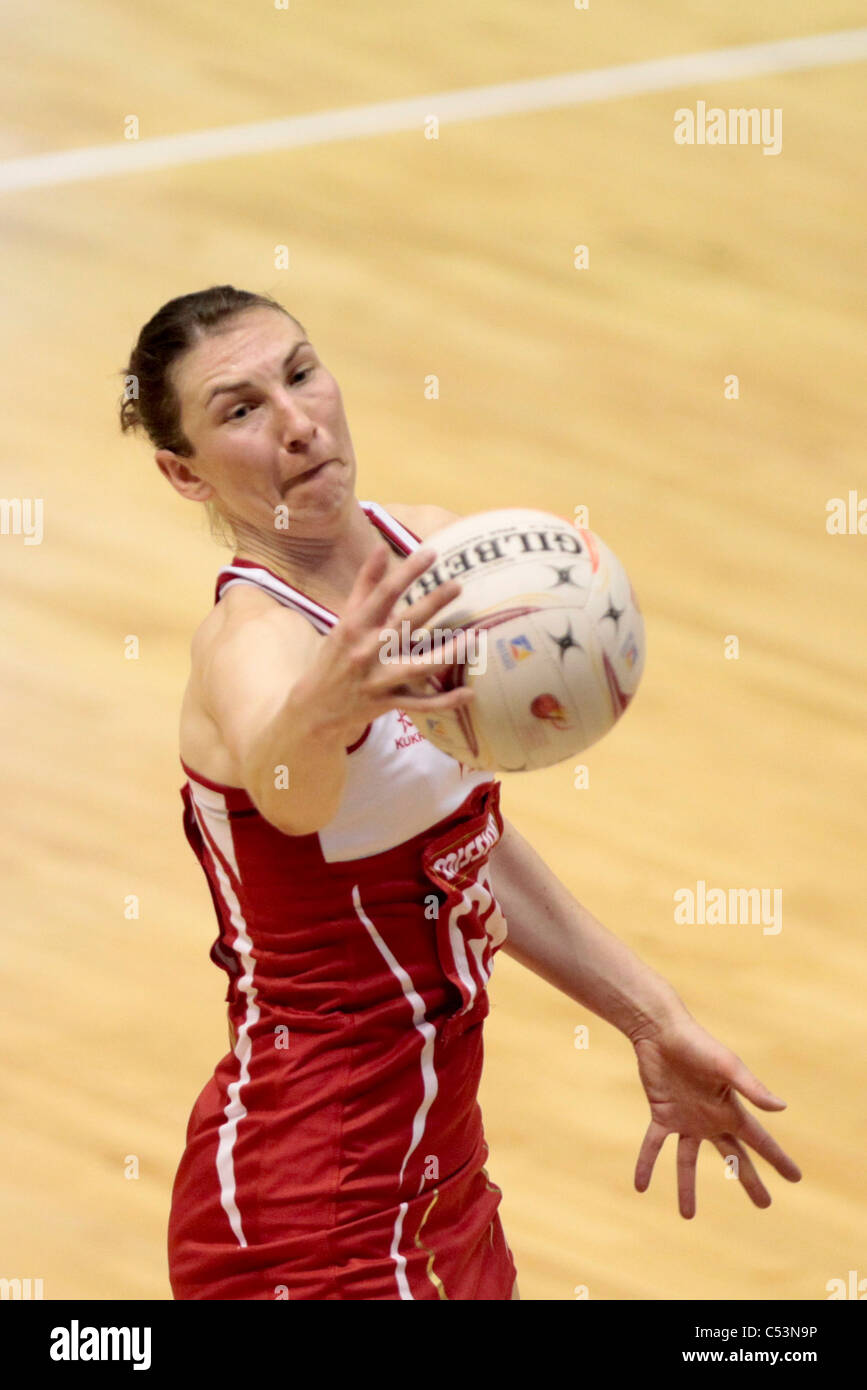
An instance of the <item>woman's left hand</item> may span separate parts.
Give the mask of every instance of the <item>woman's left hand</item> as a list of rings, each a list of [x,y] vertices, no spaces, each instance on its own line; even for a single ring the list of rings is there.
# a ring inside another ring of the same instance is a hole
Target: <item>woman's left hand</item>
[[[749,1145],[789,1181],[799,1181],[802,1173],[774,1139],[742,1105],[736,1091],[765,1111],[783,1110],[786,1103],[771,1093],[748,1069],[739,1058],[688,1016],[632,1038],[636,1052],[640,1077],[650,1104],[651,1120],[640,1149],[635,1172],[635,1186],[641,1193],[647,1189],[658,1154],[668,1134],[678,1134],[677,1166],[679,1213],[690,1219],[696,1212],[696,1164],[701,1141],[710,1140],[725,1159],[735,1156],[738,1177],[752,1201],[759,1207],[768,1207],[772,1200],[744,1146]]]

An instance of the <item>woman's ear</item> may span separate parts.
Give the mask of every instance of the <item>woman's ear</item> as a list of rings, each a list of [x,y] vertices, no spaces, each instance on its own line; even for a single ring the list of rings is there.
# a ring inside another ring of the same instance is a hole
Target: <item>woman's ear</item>
[[[155,452],[155,462],[162,473],[179,493],[187,499],[200,502],[208,500],[214,493],[213,486],[197,475],[191,468],[187,460],[168,449],[160,449]]]

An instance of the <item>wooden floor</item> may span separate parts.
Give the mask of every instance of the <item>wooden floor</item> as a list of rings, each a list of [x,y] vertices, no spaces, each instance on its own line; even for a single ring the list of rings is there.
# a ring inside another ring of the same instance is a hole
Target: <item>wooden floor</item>
[[[146,445],[118,435],[119,375],[140,325],[168,298],[223,281],[277,295],[302,321],[343,388],[366,498],[438,503],[463,513],[519,504],[571,515],[578,504],[626,564],[645,611],[650,652],[640,694],[618,731],[587,755],[590,788],[575,789],[572,764],[503,779],[504,810],[582,901],[673,982],[694,1014],[790,1105],[767,1125],[805,1172],[792,1187],[759,1161],[775,1204],[755,1210],[711,1149],[701,1151],[697,1220],[677,1216],[672,1139],[644,1196],[630,1184],[648,1112],[628,1042],[501,954],[493,982],[481,1104],[523,1300],[616,1299],[825,1299],[827,1281],[864,1268],[863,1067],[867,626],[867,536],[828,534],[827,500],[867,492],[864,452],[864,64],[853,63],[444,126],[437,141],[414,131],[2,194],[4,497],[44,499],[43,543],[0,535],[4,773],[0,1276],[43,1278],[45,1298],[169,1298],[164,1239],[171,1185],[192,1103],[225,1048],[224,978],[207,960],[215,930],[210,895],[181,833],[177,721],[191,632],[209,605],[221,553],[198,513],[165,485]],[[852,27],[864,21],[856,0],[811,7],[661,0],[651,19],[641,0],[577,10],[555,0],[353,6],[301,0],[244,14],[195,0],[125,9],[84,0],[75,23],[13,0],[4,19],[12,70],[4,82],[3,158],[119,142],[131,114],[145,138]],[[675,144],[672,113],[697,103],[782,109],[783,151]],[[674,893],[697,883],[782,889],[782,930],[675,924]],[[590,1023],[590,1048],[573,1047],[578,1024]],[[589,247],[589,269],[573,267],[575,245]],[[426,375],[439,376],[439,400],[424,397]],[[140,638],[139,660],[124,659],[129,634]]]

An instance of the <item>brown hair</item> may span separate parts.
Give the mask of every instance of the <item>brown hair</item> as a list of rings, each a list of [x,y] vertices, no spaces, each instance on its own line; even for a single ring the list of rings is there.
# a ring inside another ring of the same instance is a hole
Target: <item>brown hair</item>
[[[124,372],[124,389],[120,404],[120,425],[123,432],[142,428],[155,448],[169,450],[185,458],[194,456],[194,450],[182,431],[180,403],[170,373],[175,362],[226,319],[252,308],[267,307],[285,314],[305,333],[303,326],[280,304],[270,296],[237,289],[230,285],[220,285],[175,298],[163,305],[141,330]],[[227,534],[213,503],[207,502],[206,507],[214,536],[232,545],[233,538]]]

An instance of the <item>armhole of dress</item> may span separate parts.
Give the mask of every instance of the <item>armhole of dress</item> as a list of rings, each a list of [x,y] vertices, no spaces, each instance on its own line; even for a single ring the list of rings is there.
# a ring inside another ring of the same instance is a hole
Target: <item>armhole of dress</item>
[[[396,540],[400,546],[407,544],[407,549],[402,552],[407,555],[423,544],[422,539],[413,532],[405,523],[401,522],[379,503],[371,501],[364,501],[359,503],[382,534],[386,534],[385,527],[392,532],[392,536],[387,538]],[[410,538],[412,544],[405,542],[403,533]]]
[[[344,749],[349,754],[353,753],[365,743],[372,729],[372,724],[369,723],[360,737],[354,742]]]

